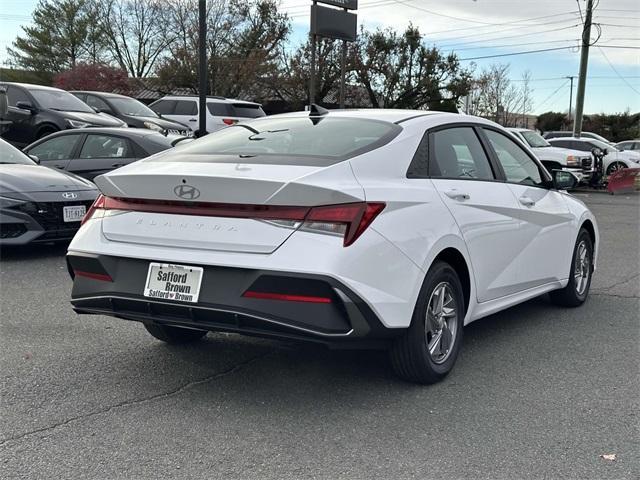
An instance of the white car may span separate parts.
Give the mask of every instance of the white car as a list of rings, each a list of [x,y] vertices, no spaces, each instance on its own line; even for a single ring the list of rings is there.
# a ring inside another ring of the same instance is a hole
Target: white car
[[[554,146],[565,148],[569,148],[585,152],[590,152],[595,148],[599,148],[605,153],[604,160],[604,170],[606,175],[611,175],[616,171],[625,168],[636,168],[640,167],[640,152],[618,150],[615,146],[605,143],[595,139],[580,137],[582,138],[553,138],[548,141]]]
[[[593,160],[590,152],[586,152],[557,147],[552,146],[549,142],[536,132],[532,130],[521,128],[508,128],[518,139],[528,145],[541,162],[550,172],[556,169],[561,169],[573,172],[581,180],[588,180],[592,174],[592,166]]]
[[[596,220],[586,206],[564,190],[577,182],[571,172],[555,171],[553,179],[532,153],[498,125],[480,118],[449,113],[397,110],[330,111],[313,106],[311,111],[273,116],[244,122],[96,178],[101,194],[70,245],[67,258],[74,281],[71,302],[77,313],[104,314],[142,322],[153,337],[172,343],[195,341],[211,330],[314,341],[334,346],[389,347],[395,372],[406,380],[429,384],[443,378],[452,368],[461,347],[463,328],[468,323],[548,292],[558,304],[574,307],[583,303],[588,295],[599,242]]]
[[[245,101],[216,96],[208,96],[206,102],[206,129],[209,134],[243,120],[262,117],[266,115],[259,103]],[[149,106],[153,111],[164,118],[178,122],[188,126],[193,132],[199,129],[199,96],[166,96],[154,102]]]
[[[640,140],[630,140],[621,142],[615,144],[615,146],[618,150],[627,151],[631,151],[640,153]]]

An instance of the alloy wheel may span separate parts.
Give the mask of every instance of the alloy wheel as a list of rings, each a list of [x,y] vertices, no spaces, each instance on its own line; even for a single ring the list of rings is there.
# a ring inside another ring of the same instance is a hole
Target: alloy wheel
[[[589,253],[586,241],[582,240],[578,245],[576,252],[574,274],[576,293],[581,297],[584,293],[588,285],[589,276],[591,272],[591,269]]]
[[[429,300],[425,322],[425,335],[428,352],[433,362],[437,364],[441,364],[445,362],[449,356],[452,350],[457,337],[457,325],[458,306],[452,291],[451,285],[447,282],[441,282],[434,289]]]

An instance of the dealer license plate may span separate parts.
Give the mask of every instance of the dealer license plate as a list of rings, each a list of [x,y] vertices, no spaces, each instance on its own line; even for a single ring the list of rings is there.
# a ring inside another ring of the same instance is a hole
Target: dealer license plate
[[[150,263],[143,296],[152,298],[185,302],[194,303],[198,301],[203,272],[203,268],[199,267],[157,263]]]
[[[77,222],[81,221],[84,216],[86,212],[86,208],[83,204],[79,206],[63,206],[63,218],[64,222]]]

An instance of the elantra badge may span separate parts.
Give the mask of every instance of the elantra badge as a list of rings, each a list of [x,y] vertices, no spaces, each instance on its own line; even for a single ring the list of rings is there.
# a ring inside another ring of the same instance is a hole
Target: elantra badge
[[[75,199],[79,196],[75,193],[71,192],[64,192],[63,194],[62,192],[62,197],[68,200]]]
[[[183,184],[175,187],[174,190],[175,195],[182,199],[189,200],[193,200],[197,199],[200,195],[200,191],[196,188],[189,185]]]

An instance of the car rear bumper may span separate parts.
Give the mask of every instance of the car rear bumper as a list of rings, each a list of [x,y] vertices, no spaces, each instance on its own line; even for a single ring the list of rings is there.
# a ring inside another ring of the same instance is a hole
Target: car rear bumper
[[[234,332],[259,336],[312,341],[344,348],[379,348],[388,345],[389,339],[402,333],[404,329],[386,328],[364,301],[345,285],[333,278],[320,275],[278,272],[255,269],[198,265],[204,269],[198,303],[184,303],[145,297],[143,293],[150,261],[146,260],[72,252],[67,255],[69,271],[74,281],[71,301],[74,311],[83,314],[102,314],[135,321],[182,326],[213,331]],[[331,299],[329,304],[242,297],[247,290],[304,296],[320,296]],[[94,278],[85,275],[90,272]],[[86,272],[81,275],[74,272]]]

